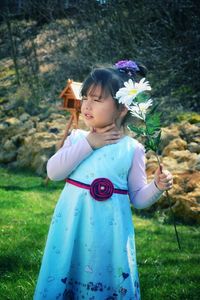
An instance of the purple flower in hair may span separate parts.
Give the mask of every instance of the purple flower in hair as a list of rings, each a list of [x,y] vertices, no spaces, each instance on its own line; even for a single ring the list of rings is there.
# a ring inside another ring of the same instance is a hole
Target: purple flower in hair
[[[119,62],[115,63],[115,67],[118,69],[131,70],[134,72],[139,71],[139,69],[136,63],[137,62],[135,62],[131,60],[120,60],[122,61],[117,61]]]

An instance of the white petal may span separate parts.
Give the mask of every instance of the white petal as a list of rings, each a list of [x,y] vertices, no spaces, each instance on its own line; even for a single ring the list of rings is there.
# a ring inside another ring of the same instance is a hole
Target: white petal
[[[139,83],[143,83],[144,82],[146,78],[145,77],[141,79]]]
[[[138,118],[143,120],[142,116],[141,116],[135,112],[131,112],[132,115]]]
[[[122,88],[116,93],[116,97],[119,98],[123,96],[127,95],[128,92],[126,88]]]
[[[122,104],[130,105],[132,102],[132,96],[127,95],[123,97],[122,96],[119,100],[119,103],[124,103]]]

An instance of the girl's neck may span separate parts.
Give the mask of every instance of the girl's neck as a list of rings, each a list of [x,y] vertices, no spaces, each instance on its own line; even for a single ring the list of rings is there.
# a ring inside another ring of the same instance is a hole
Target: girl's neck
[[[124,128],[123,126],[117,126],[117,125],[116,123],[116,128],[112,129],[113,130],[117,129],[116,130],[117,132],[117,130],[121,131],[122,135],[124,136],[125,133]],[[103,128],[90,128],[90,130],[97,133],[101,133]]]

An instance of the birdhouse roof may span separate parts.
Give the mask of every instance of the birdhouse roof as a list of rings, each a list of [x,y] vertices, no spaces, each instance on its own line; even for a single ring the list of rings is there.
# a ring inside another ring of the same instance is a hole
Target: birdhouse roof
[[[60,98],[62,98],[66,96],[69,96],[71,98],[80,100],[81,98],[81,93],[80,93],[81,91],[82,83],[78,82],[75,82],[71,80],[68,80],[67,85],[61,93],[60,96]]]

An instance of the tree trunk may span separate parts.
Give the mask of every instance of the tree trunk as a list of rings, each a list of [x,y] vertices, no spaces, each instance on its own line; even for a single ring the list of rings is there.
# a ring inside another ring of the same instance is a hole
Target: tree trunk
[[[5,19],[7,26],[9,39],[10,41],[11,51],[11,55],[13,60],[16,76],[16,80],[18,85],[20,85],[20,80],[19,69],[17,59],[17,55],[16,46],[14,41],[14,37],[13,37],[11,24],[10,19],[8,14],[7,17]]]

